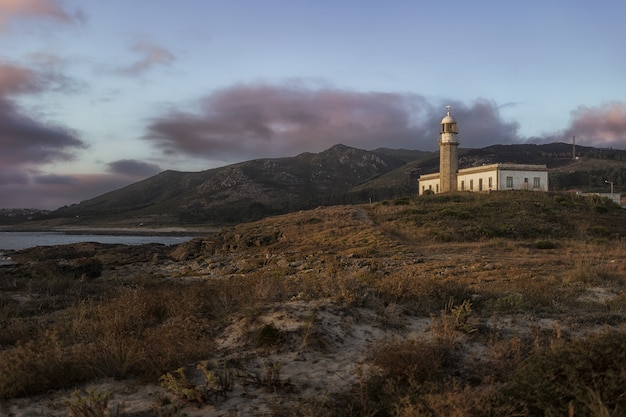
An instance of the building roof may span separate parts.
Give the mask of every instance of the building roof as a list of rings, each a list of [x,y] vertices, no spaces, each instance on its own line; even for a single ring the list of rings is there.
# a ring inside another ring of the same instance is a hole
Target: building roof
[[[460,175],[466,175],[475,173],[500,170],[501,171],[532,171],[547,172],[547,168],[546,165],[517,164],[512,163],[497,163],[461,169],[456,172]],[[429,180],[438,179],[440,174],[438,171],[437,173],[425,174],[419,177],[420,180]]]
[[[446,105],[447,111],[447,115],[442,119],[441,124],[456,123],[456,121],[453,116],[450,115],[450,110],[451,106],[449,104],[447,107]]]
[[[442,119],[441,124],[456,123],[456,121],[453,116],[450,115],[448,111],[448,114]]]

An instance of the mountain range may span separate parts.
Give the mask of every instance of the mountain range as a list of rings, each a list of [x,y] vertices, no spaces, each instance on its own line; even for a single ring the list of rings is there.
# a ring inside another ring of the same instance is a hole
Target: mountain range
[[[305,153],[292,157],[253,160],[199,172],[165,171],[144,180],[71,206],[63,207],[50,214],[56,218],[109,219],[149,219],[153,222],[192,224],[202,223],[223,224],[254,220],[267,216],[328,205],[378,201],[416,194],[419,175],[439,171],[439,157],[437,152],[381,148],[369,151],[338,144],[320,153]],[[550,188],[555,191],[573,188],[606,191],[606,180],[613,181],[616,186],[626,183],[626,151],[577,146],[575,152],[571,144],[553,143],[540,145],[495,145],[479,149],[459,149],[459,168],[502,162],[546,164],[550,170]]]

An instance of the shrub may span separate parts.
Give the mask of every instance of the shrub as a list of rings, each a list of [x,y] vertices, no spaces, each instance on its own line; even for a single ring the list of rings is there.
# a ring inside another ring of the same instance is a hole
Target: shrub
[[[98,375],[124,378],[128,375],[147,376],[158,376],[167,370],[206,355],[211,349],[212,342],[205,329],[208,325],[205,319],[198,317],[199,300],[195,298],[194,286],[176,290],[171,287],[147,289],[121,289],[116,296],[93,306],[84,306],[83,316],[89,317],[89,320],[76,320],[73,329],[74,338],[84,346],[82,361]],[[179,305],[186,301],[188,306]]]
[[[217,402],[228,398],[228,393],[233,390],[235,381],[235,372],[225,367],[215,370],[209,369],[210,365],[207,361],[203,361],[195,367],[202,374],[201,383],[197,385],[190,382],[184,368],[179,368],[175,371],[161,376],[160,381],[162,387],[176,395],[180,399],[185,401],[201,403],[208,402]]]
[[[592,235],[594,236],[603,237],[608,237],[611,235],[611,231],[606,227],[601,225],[594,225],[596,226],[592,226],[588,227],[587,232]]]
[[[594,210],[598,213],[603,214],[607,213],[609,210],[606,206],[600,205],[596,205],[598,206],[594,206]]]
[[[557,246],[557,244],[551,241],[547,240],[539,240],[534,243],[534,247],[538,249],[544,250],[545,249],[555,249]]]
[[[437,338],[444,340],[454,340],[455,336],[454,332],[457,331],[468,334],[474,333],[478,330],[474,325],[474,314],[470,300],[464,300],[460,305],[455,305],[454,298],[450,298],[448,302],[442,311],[440,317],[434,317],[430,327],[431,331],[435,332]]]
[[[523,295],[515,293],[516,294],[508,294],[486,300],[485,305],[485,309],[488,311],[500,312],[505,313],[512,313],[521,311],[529,306],[530,302]]]
[[[411,383],[423,384],[430,383],[441,383],[447,375],[451,374],[458,364],[458,357],[454,349],[454,345],[443,341],[432,341],[407,340],[403,341],[395,341],[384,344],[375,349],[373,363],[382,369],[385,378],[407,386]]]
[[[410,198],[408,197],[401,197],[394,200],[394,205],[409,205],[410,203]]]
[[[81,395],[80,391],[75,391],[72,396],[71,400],[67,402],[68,412],[68,417],[111,417],[112,414],[108,406],[109,401],[112,395],[110,392],[102,392],[88,388],[86,397]]]
[[[255,347],[259,348],[266,347],[275,346],[285,339],[281,331],[274,326],[274,325],[270,323],[263,326],[255,333],[254,338]]]
[[[505,401],[516,404],[520,410],[528,409],[528,416],[557,416],[568,415],[572,406],[575,416],[626,415],[626,397],[623,392],[626,385],[626,334],[616,331],[607,331],[603,333],[592,335],[582,340],[560,342],[529,356],[515,372],[510,380],[503,389]],[[601,410],[611,411],[604,415]]]
[[[39,339],[16,344],[13,348],[0,351],[0,398],[9,398],[21,395],[28,395],[40,393],[50,389],[65,387],[85,379],[85,370],[80,368],[71,352],[64,351],[63,344],[56,332],[48,331]]]
[[[567,277],[569,282],[581,282],[586,284],[607,283],[617,283],[623,286],[624,282],[624,277],[613,267],[605,262],[600,264],[594,263],[585,259],[577,260],[575,267],[569,272]]]

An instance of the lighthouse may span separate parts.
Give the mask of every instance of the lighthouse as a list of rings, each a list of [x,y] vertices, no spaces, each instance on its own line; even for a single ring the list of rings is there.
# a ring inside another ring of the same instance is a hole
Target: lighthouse
[[[420,175],[418,182],[419,195],[444,193],[453,191],[470,192],[486,192],[506,190],[548,191],[548,171],[546,165],[539,165],[508,163],[497,163],[466,168],[458,170],[458,143],[457,136],[458,132],[456,120],[450,115],[450,106],[446,106],[447,114],[441,121],[441,128],[439,140],[440,158],[440,172]]]
[[[458,147],[459,143],[457,139],[458,134],[456,121],[450,114],[450,105],[446,106],[447,114],[441,121],[441,129],[439,141],[440,155],[440,192],[457,191],[458,154]]]

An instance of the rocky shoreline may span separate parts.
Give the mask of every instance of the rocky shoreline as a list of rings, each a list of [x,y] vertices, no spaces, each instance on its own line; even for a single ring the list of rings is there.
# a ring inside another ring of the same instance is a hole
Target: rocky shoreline
[[[84,235],[88,234],[99,235],[111,235],[148,236],[174,236],[178,235],[197,236],[205,236],[219,232],[220,228],[216,227],[181,227],[177,226],[167,227],[110,227],[104,226],[100,227],[92,226],[70,226],[48,227],[6,226],[0,228],[0,232],[39,232],[43,233],[48,232],[61,233],[71,235]]]

